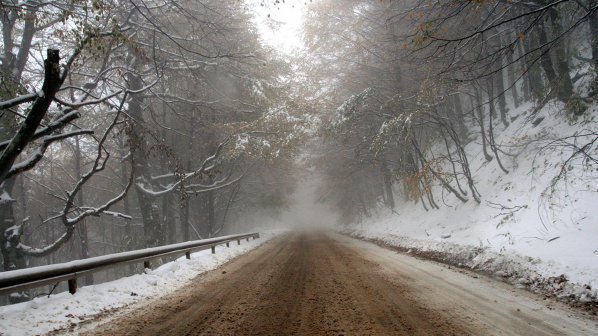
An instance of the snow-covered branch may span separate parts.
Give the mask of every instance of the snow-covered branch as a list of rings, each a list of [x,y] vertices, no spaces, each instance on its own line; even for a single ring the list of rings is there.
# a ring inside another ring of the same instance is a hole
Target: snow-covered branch
[[[65,205],[60,214],[53,219],[61,218],[66,230],[60,237],[50,244],[42,248],[36,248],[19,243],[17,247],[24,255],[35,256],[43,256],[55,251],[70,239],[75,230],[76,224],[80,222],[85,218],[91,216],[96,216],[102,214],[106,214],[127,219],[131,216],[116,212],[108,211],[110,207],[125,197],[132,184],[134,174],[132,169],[126,187],[117,195],[103,204],[97,207],[79,206],[75,206],[75,199],[85,183],[93,176],[104,169],[107,162],[110,156],[103,147],[106,140],[117,123],[120,116],[120,111],[115,117],[110,125],[104,133],[98,144],[98,151],[94,163],[88,172],[81,177],[73,189],[67,193],[67,197],[65,200]],[[74,206],[79,213],[74,217],[68,217]],[[126,94],[121,103],[121,110],[126,98]]]
[[[16,164],[14,164],[8,173],[6,178],[9,178],[13,176],[21,173],[28,170],[32,169],[43,157],[48,147],[53,143],[57,141],[76,136],[83,135],[92,135],[94,132],[91,130],[80,130],[72,132],[43,137],[41,145],[26,159]]]
[[[233,180],[226,182],[226,178],[221,180],[213,183],[209,185],[197,184],[191,184],[185,186],[185,192],[189,194],[195,194],[213,191],[225,188],[234,184],[242,180],[246,173],[243,173],[242,175]]]
[[[53,242],[51,244],[47,245],[42,248],[37,248],[26,245],[21,242],[17,245],[17,249],[21,251],[24,255],[37,257],[42,256],[48,255],[56,250],[70,239],[75,230],[75,226],[71,226],[66,228],[66,232],[65,232],[58,238]]]
[[[128,96],[125,94],[121,101],[120,107],[111,124],[106,130],[98,143],[97,155],[92,166],[87,173],[83,174],[73,189],[67,193],[67,199],[61,214],[63,224],[68,227],[74,225],[89,216],[97,215],[109,209],[114,204],[122,199],[128,191],[132,183],[134,169],[131,169],[131,174],[128,183],[122,192],[118,195],[102,205],[95,208],[89,207],[75,217],[69,218],[68,216],[75,203],[75,197],[81,190],[83,186],[88,181],[97,173],[104,170],[106,164],[110,157],[110,153],[104,149],[104,145],[109,135],[117,124],[121,114],[123,106]],[[82,209],[81,205],[79,208]]]
[[[221,102],[221,100],[219,99],[211,101],[201,100],[197,100],[189,99],[174,95],[166,93],[154,93],[152,94],[148,94],[148,98],[150,97],[154,97],[154,96],[169,102],[182,102],[190,104],[207,105],[211,105],[216,104]]]
[[[158,77],[151,83],[145,86],[135,90],[131,89],[127,89],[127,93],[133,94],[137,94],[142,93],[148,90],[157,84],[161,78],[159,77]]]
[[[92,105],[96,105],[105,102],[122,93],[124,91],[120,90],[119,91],[98,99],[86,101],[72,102],[74,103],[67,102],[58,98],[55,98],[56,101],[62,105],[69,107],[73,109],[78,109],[85,106]]]
[[[70,122],[80,117],[78,111],[71,111],[71,112],[61,115],[53,120],[47,125],[35,132],[32,138],[33,142],[34,141],[44,136],[49,135],[57,131],[65,126]],[[0,143],[0,151],[4,150],[4,149],[11,141],[5,141]]]
[[[7,109],[25,103],[31,102],[33,101],[41,95],[39,94],[43,95],[43,91],[39,91],[41,92],[32,93],[25,95],[20,96],[15,98],[0,102],[0,110]]]
[[[183,177],[176,182],[169,185],[161,190],[154,190],[149,188],[144,181],[136,181],[136,188],[140,191],[152,196],[157,197],[165,195],[175,190],[183,185],[187,181],[194,177],[203,175],[211,171],[215,167],[211,163],[218,158],[221,152],[225,145],[229,143],[230,138],[228,138],[219,144],[214,154],[204,160],[200,168],[190,173],[185,174]],[[167,174],[153,178],[156,179],[162,179],[170,177],[174,177],[174,174]],[[209,188],[213,188],[213,186],[208,186]]]
[[[132,216],[120,212],[110,211],[109,211],[106,210],[102,212],[102,214],[114,217],[126,219],[124,220],[132,220]],[[91,210],[94,208],[83,208],[83,209],[87,210]]]

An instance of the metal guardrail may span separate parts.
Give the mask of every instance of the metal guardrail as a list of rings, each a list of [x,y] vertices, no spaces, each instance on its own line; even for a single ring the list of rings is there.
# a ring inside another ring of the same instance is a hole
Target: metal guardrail
[[[192,241],[150,248],[106,255],[68,262],[11,271],[0,272],[0,295],[7,294],[68,280],[69,293],[74,294],[77,289],[77,278],[92,273],[119,265],[137,262],[143,262],[145,268],[151,268],[150,260],[157,258],[177,254],[185,254],[189,260],[191,252],[211,248],[213,254],[217,245],[225,244],[229,248],[229,243],[236,240],[239,245],[242,239],[259,238],[259,232],[225,236],[215,238]]]

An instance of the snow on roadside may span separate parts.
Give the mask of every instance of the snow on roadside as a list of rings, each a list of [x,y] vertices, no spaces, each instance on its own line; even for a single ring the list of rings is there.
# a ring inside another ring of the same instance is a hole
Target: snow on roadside
[[[66,292],[50,296],[39,297],[27,302],[0,307],[0,335],[12,336],[45,334],[54,330],[71,327],[102,313],[125,306],[146,305],[149,299],[154,299],[173,292],[186,285],[199,274],[214,269],[235,257],[245,253],[257,247],[276,236],[281,232],[272,231],[260,232],[260,238],[248,242],[242,241],[240,246],[236,242],[230,244],[230,248],[217,246],[215,255],[209,249],[190,254],[192,259],[188,260],[183,256],[174,261],[164,264],[153,270],[149,270],[144,274],[137,274],[109,282],[80,288],[74,296]]]
[[[568,277],[559,271],[554,262],[546,262],[540,259],[512,253],[501,253],[495,252],[490,249],[439,241],[425,240],[419,240],[407,237],[390,234],[383,235],[357,229],[344,231],[353,237],[372,241],[396,248],[413,255],[455,266],[466,268],[489,275],[493,277],[510,283],[519,288],[523,288],[549,297],[552,296],[577,305],[595,304],[598,300],[598,290],[586,283],[570,282]],[[590,306],[586,306],[590,310],[595,309]]]
[[[560,138],[573,143],[572,135],[595,132],[598,128],[598,104],[594,103],[578,121],[568,120],[562,103],[553,100],[533,115],[534,106],[528,103],[510,111],[511,123],[507,128],[497,124],[496,140],[509,155],[501,155],[501,159],[509,173],[502,173],[495,159],[490,162],[485,161],[478,132],[474,127],[470,136],[476,138],[465,147],[476,185],[483,197],[480,205],[471,199],[466,203],[462,203],[436,185],[433,192],[440,209],[425,211],[421,205],[400,200],[393,214],[380,214],[348,229],[352,235],[377,241],[451,264],[474,268],[532,290],[598,306],[598,168],[596,164],[583,159],[581,155],[566,166],[562,164],[576,149],[565,144]],[[551,189],[550,184],[563,168],[567,177]],[[592,136],[574,138],[578,147],[592,140]],[[590,148],[594,157],[598,156],[595,146]]]

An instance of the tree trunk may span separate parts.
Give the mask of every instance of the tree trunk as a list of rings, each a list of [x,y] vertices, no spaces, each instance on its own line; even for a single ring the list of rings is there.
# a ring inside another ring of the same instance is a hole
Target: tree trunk
[[[183,241],[188,241],[190,240],[189,229],[190,224],[189,221],[189,196],[188,196],[184,198],[181,210],[181,215],[180,220],[183,237]]]
[[[540,38],[542,29],[538,28],[530,33],[531,38],[525,38],[522,44],[522,51],[525,55],[523,59],[525,63],[527,73],[524,77],[525,83],[527,84],[528,96],[527,100],[533,100],[539,101],[543,99],[546,89],[541,73],[541,68],[544,68],[542,56],[540,56],[540,65],[535,60],[535,56],[531,51],[535,46],[533,41]],[[553,65],[547,66],[550,67]]]
[[[476,109],[478,117],[480,128],[482,144],[483,152],[486,161],[490,161],[494,158],[487,152],[487,141],[485,129],[484,112],[484,108],[482,104],[482,98],[478,88],[474,85],[474,89],[476,100]]]
[[[145,243],[145,247],[152,247],[159,246],[161,241],[161,226],[160,215],[158,207],[155,203],[155,198],[147,195],[142,191],[138,189],[137,192],[139,205],[143,220],[143,227]]]
[[[172,208],[171,203],[172,199],[171,199],[170,195],[164,195],[162,199],[163,219],[163,223],[165,230],[166,238],[165,240],[167,244],[174,244],[175,240],[176,229],[174,224]]]
[[[2,200],[0,203],[0,233],[2,233],[2,239],[0,249],[3,260],[3,270],[7,271],[26,268],[26,260],[24,256],[17,247],[20,242],[22,233],[22,225],[16,225],[13,204],[14,200]],[[8,297],[11,304],[28,301],[30,296],[25,292],[19,292],[19,295],[12,295]],[[15,179],[10,177],[0,188],[0,194],[11,195],[6,191],[12,191],[14,186]]]
[[[589,18],[589,22],[591,41],[592,59],[595,71],[598,72],[598,9],[591,14]]]
[[[591,39],[592,61],[594,68],[595,75],[594,78],[594,82],[592,86],[593,90],[590,94],[594,96],[598,96],[598,8],[590,15],[589,20],[590,31]]]
[[[563,101],[568,101],[572,94],[572,82],[569,73],[569,69],[563,44],[557,41],[552,50],[541,50],[542,54],[540,57],[540,63],[545,73],[550,84],[551,89],[554,96]],[[549,43],[546,30],[546,26],[544,21],[540,21],[539,28],[539,38],[541,46]],[[553,19],[553,38],[559,34],[561,30],[557,15],[557,19]],[[551,55],[551,51],[556,54],[557,64],[556,71]],[[551,10],[551,17],[554,15]],[[558,59],[562,57],[565,59]]]
[[[511,49],[513,50],[508,50],[506,55],[507,59],[507,69],[508,84],[511,88],[512,99],[514,108],[517,108],[519,105],[519,94],[517,86],[517,80],[515,72],[516,63],[513,63],[514,59],[515,48]]]
[[[141,133],[140,127],[130,127],[128,135],[130,139],[131,153],[134,163],[135,179],[134,181],[140,209],[143,220],[145,247],[152,247],[159,246],[162,239],[162,232],[160,211],[156,201],[156,197],[144,191],[143,188],[152,188],[151,169],[147,156],[148,150],[146,141]],[[143,123],[142,107],[143,99],[140,95],[132,95],[129,101],[129,114],[136,123]],[[129,81],[129,90],[138,91],[143,87],[140,76],[130,71],[127,76]],[[136,69],[135,63],[131,68]]]
[[[461,140],[467,140],[467,128],[465,125],[465,121],[461,99],[459,94],[452,95],[452,97],[455,119],[457,123],[457,129],[459,136]]]
[[[21,226],[17,225],[13,206],[14,200],[3,198],[0,202],[0,228],[2,235],[2,243],[0,247],[3,258],[3,270],[6,271],[23,268],[26,266],[24,257],[16,247],[20,241],[21,230]],[[11,195],[14,188],[15,178],[11,178],[6,180],[0,188],[0,194],[7,195]]]
[[[570,74],[570,69],[564,40],[561,36],[563,33],[559,11],[555,8],[551,8],[549,11],[552,23],[552,39],[559,39],[555,43],[554,50],[558,75],[556,83],[557,93],[559,99],[566,102],[570,99],[573,94],[573,85]]]
[[[175,222],[173,219],[173,213],[171,205],[173,199],[169,194],[162,196],[162,220],[165,236],[165,241],[169,244],[173,244],[175,241],[176,231],[176,227]],[[169,159],[165,154],[160,161],[161,165],[162,171],[169,171]],[[162,110],[162,124],[166,126],[167,122],[166,116],[167,116],[166,110],[168,108],[166,103],[163,102],[161,112]],[[161,141],[166,141],[168,136],[166,128],[162,128],[162,132],[161,136],[163,140]]]
[[[556,86],[554,83],[557,79],[556,73],[554,69],[553,62],[549,50],[540,50],[541,54],[540,59],[540,64],[553,90],[556,90]],[[542,19],[538,26],[538,34],[540,45],[544,45],[548,44],[548,39],[544,21]]]
[[[125,158],[130,154],[128,154],[122,137],[119,137],[119,143],[121,159],[121,183],[123,186],[127,185],[129,177],[127,166],[130,161]],[[126,251],[129,251],[138,248],[133,242],[133,236],[131,224],[131,220],[126,220],[125,229],[125,237],[124,242]],[[123,212],[126,214],[130,214],[131,212],[130,202],[127,194],[123,199]]]
[[[395,204],[393,192],[392,187],[392,174],[390,170],[388,168],[386,161],[383,161],[381,167],[383,178],[384,187],[385,201],[387,207],[391,209],[395,209]]]
[[[85,259],[89,258],[89,253],[88,234],[86,224],[86,220],[82,220],[77,224],[77,228],[78,234],[80,240],[81,256],[82,259]],[[83,174],[81,167],[82,158],[79,138],[78,135],[75,139],[75,168],[76,178],[79,179]],[[83,277],[83,282],[85,285],[89,285],[93,284],[93,274],[88,274]],[[77,201],[81,207],[84,203],[84,192],[82,187],[77,196]]]
[[[195,137],[197,120],[196,111],[191,110],[191,118],[189,124],[188,137],[189,135],[189,150],[187,153],[187,160],[186,167],[188,171],[192,169],[194,154],[193,156],[193,152],[196,151]],[[190,231],[189,233],[190,226],[189,217],[190,195],[183,195],[184,199],[182,200],[181,217],[180,221],[183,234],[183,241],[190,241]]]
[[[530,68],[530,64],[528,64],[528,60],[529,56],[527,56],[526,51],[526,47],[525,45],[529,43],[526,38],[518,43],[518,51],[520,55],[522,55],[523,59],[522,72],[526,71],[522,76],[522,88],[521,92],[523,97],[522,98],[523,102],[531,101],[533,99],[532,93],[532,89],[531,78],[533,77],[532,73],[532,69]]]
[[[490,148],[493,152],[499,166],[505,173],[509,172],[503,167],[502,163],[498,154],[498,149],[495,142],[494,137],[493,125],[493,121],[495,110],[494,102],[490,101],[489,104],[489,110],[490,118],[489,116],[488,140]],[[489,92],[492,92],[493,81],[490,78],[488,81],[488,88]]]
[[[452,171],[455,178],[455,181],[460,192],[465,196],[467,196],[467,194],[463,189],[460,182],[458,177],[458,173],[456,167],[456,163],[457,161],[453,159],[451,152],[451,147],[450,149],[449,141],[444,131],[441,128],[440,132],[444,141],[445,146],[448,159],[451,164]],[[455,142],[456,146],[460,146],[460,144]],[[449,131],[448,130],[449,134],[451,133],[450,129]]]
[[[208,214],[207,223],[207,227],[208,237],[212,237],[214,233],[215,223],[215,191],[210,191],[206,192],[206,198],[207,216]]]
[[[505,127],[509,127],[509,123],[507,120],[507,109],[505,93],[504,78],[502,70],[495,75],[496,91],[495,89],[496,95],[497,100],[498,98],[498,104],[500,115],[501,121]]]

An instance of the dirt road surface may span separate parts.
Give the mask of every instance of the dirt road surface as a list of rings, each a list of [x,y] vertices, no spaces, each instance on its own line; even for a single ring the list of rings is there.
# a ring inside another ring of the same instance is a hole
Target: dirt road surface
[[[192,286],[183,289],[117,319],[94,326],[87,334],[94,335],[598,335],[598,320],[583,316],[555,302],[540,299],[526,292],[481,276],[476,277],[440,264],[417,259],[382,248],[373,244],[330,233],[290,233],[273,240],[253,251],[230,262],[217,270],[198,277]]]

